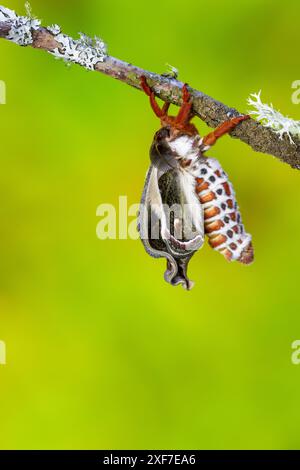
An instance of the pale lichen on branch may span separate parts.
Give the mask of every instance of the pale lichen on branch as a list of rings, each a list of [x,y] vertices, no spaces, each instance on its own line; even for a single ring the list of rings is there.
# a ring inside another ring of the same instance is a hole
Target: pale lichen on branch
[[[261,91],[258,93],[252,93],[248,99],[248,104],[255,109],[249,110],[249,114],[254,115],[257,121],[261,122],[264,126],[273,129],[275,133],[279,135],[280,139],[283,139],[283,135],[287,135],[291,143],[295,145],[294,138],[300,138],[300,121],[296,121],[289,117],[284,115],[274,108],[272,104],[269,105],[261,101]]]
[[[60,32],[56,34],[54,32],[54,27],[46,28],[54,35],[54,39],[60,44],[60,46],[49,52],[57,58],[60,58],[67,62],[75,63],[84,67],[89,70],[95,70],[95,65],[99,62],[103,62],[107,54],[106,46],[102,39],[96,37],[93,39],[82,33],[80,34],[80,38],[76,40]]]
[[[53,25],[46,28],[53,36],[53,39],[58,43],[56,48],[48,51],[57,58],[63,59],[64,61],[80,65],[90,70],[94,70],[95,66],[98,62],[103,62],[107,54],[106,46],[102,39],[96,37],[93,39],[80,32],[80,39],[74,39],[62,33],[61,28],[57,25]],[[4,7],[0,6],[0,22],[5,21],[10,22],[11,28],[6,38],[19,45],[24,46],[33,45],[34,41],[34,32],[39,30],[41,26],[41,21],[31,16],[30,4],[26,3],[27,16],[18,16],[15,12]]]
[[[19,16],[12,10],[6,8],[0,5],[0,22],[8,22],[10,25],[10,30],[5,38],[21,46],[31,45],[33,41],[32,31],[37,30],[41,25],[41,21],[30,16]]]
[[[100,72],[141,90],[140,80],[141,76],[145,76],[156,96],[175,105],[182,105],[182,88],[184,84],[177,80],[175,67],[171,67],[168,74],[156,74],[121,60],[108,55],[104,42],[98,37],[92,39],[81,33],[79,39],[75,39],[63,33],[58,25],[53,25],[46,28],[41,26],[41,21],[33,17],[27,6],[27,16],[18,16],[15,12],[0,5],[0,38],[4,38],[22,46],[29,46],[47,51],[56,57],[70,63],[75,63],[89,70]],[[241,140],[249,145],[256,151],[273,155],[294,168],[300,169],[300,135],[292,132],[290,128],[286,132],[287,126],[286,120],[282,127],[277,128],[271,125],[265,126],[252,119],[240,124],[230,135]],[[236,116],[244,114],[218,101],[202,92],[188,87],[193,100],[193,112],[211,127],[216,127],[231,116]]]

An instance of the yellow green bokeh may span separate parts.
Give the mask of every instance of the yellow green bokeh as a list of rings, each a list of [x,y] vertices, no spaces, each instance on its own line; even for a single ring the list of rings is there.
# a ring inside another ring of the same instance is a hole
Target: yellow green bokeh
[[[250,267],[228,262],[207,246],[192,259],[189,276],[197,282],[192,292],[170,287],[162,280],[166,262],[149,258],[140,241],[124,240],[99,241],[96,237],[96,207],[102,203],[117,204],[119,195],[127,195],[129,205],[139,201],[149,160],[148,152],[152,137],[159,123],[150,110],[146,97],[132,88],[110,78],[75,66],[69,68],[46,53],[0,40],[0,77],[7,85],[7,104],[0,107],[1,131],[0,212],[0,337],[7,345],[7,366],[0,366],[0,449],[156,448],[163,449],[299,448],[299,405],[300,365],[291,364],[292,342],[300,337],[299,290],[300,174],[270,156],[255,153],[242,142],[225,137],[209,154],[219,159],[234,184],[247,230],[253,234],[256,260]],[[299,1],[263,0],[226,1],[130,0],[53,1],[32,0],[33,12],[47,24],[57,23],[72,36],[79,31],[103,36],[111,54],[152,71],[164,72],[166,62],[178,67],[181,80],[245,112],[248,94],[262,89],[262,99],[299,120],[300,105],[291,104],[292,82],[299,79],[299,28],[300,10]],[[5,6],[24,13],[23,1],[6,1]],[[202,133],[208,133],[205,123],[196,122]]]

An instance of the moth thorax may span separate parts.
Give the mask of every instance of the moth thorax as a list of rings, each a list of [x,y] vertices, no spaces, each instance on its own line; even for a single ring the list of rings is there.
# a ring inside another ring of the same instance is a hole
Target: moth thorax
[[[195,155],[195,139],[198,137],[192,137],[188,135],[182,135],[171,141],[170,142],[169,144],[171,148],[178,156],[179,157],[185,159],[191,156]]]

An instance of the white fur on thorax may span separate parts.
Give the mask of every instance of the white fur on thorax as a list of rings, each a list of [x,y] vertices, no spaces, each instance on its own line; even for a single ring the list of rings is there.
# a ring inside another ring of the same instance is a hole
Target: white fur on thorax
[[[196,154],[196,149],[192,147],[195,139],[196,138],[185,135],[179,137],[173,141],[169,142],[169,144],[172,150],[177,153],[179,157],[185,158],[193,156],[197,155]]]

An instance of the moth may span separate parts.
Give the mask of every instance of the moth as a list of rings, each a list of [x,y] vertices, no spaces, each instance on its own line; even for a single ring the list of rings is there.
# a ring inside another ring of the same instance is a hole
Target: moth
[[[138,228],[141,239],[147,252],[155,258],[165,257],[168,265],[164,275],[165,280],[173,286],[181,285],[189,291],[195,284],[187,277],[187,267],[192,256],[203,246],[206,236],[211,247],[219,252],[229,261],[236,260],[245,264],[251,264],[254,256],[251,235],[245,232],[233,187],[217,159],[206,157],[206,153],[220,137],[232,130],[243,121],[251,118],[247,115],[233,117],[226,121],[205,137],[201,137],[195,126],[190,122],[194,115],[192,111],[192,100],[186,84],[182,88],[182,103],[177,116],[168,116],[169,103],[165,102],[162,108],[157,103],[153,92],[143,75],[141,85],[145,93],[149,96],[152,109],[161,122],[161,128],[156,132],[150,150],[151,164],[147,173],[139,211]]]

